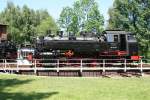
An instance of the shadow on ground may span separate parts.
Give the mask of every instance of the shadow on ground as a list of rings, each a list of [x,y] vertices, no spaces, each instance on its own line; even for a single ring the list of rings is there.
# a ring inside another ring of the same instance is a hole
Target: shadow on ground
[[[21,93],[6,93],[2,92],[4,93],[0,93],[0,100],[40,100],[48,98],[56,94],[58,94],[58,92],[44,93],[31,93],[27,94]]]
[[[34,80],[25,80],[11,79],[0,79],[0,100],[40,100],[48,98],[54,95],[58,94],[58,92],[41,93],[37,93],[38,91],[35,93],[36,92],[26,93],[20,93],[22,92],[16,93],[12,93],[6,92],[6,88],[10,87],[14,87],[15,85],[15,87],[25,84],[29,83]]]

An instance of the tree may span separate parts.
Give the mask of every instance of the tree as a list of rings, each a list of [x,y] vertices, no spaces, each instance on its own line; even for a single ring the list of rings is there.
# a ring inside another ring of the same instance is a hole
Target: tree
[[[120,29],[130,31],[136,34],[136,38],[138,39],[141,53],[145,55],[147,57],[148,52],[150,47],[150,0],[115,0],[113,7],[109,10],[109,14],[110,16],[108,29]]]
[[[45,18],[47,19],[42,20],[40,24],[37,26],[36,30],[38,34],[38,36],[40,36],[47,35],[47,31],[51,30],[52,33],[55,33],[58,29],[59,28],[55,26],[57,26],[53,19],[51,18],[53,17],[48,16],[50,17]]]
[[[49,14],[46,10],[36,10],[36,11],[27,7],[25,4],[22,9],[18,6],[15,6],[12,2],[8,2],[6,8],[5,7],[4,11],[0,12],[0,23],[7,24],[8,26],[8,37],[10,37],[12,41],[16,42],[20,44],[20,43],[24,43],[25,41],[30,42],[32,41],[32,37],[40,35],[41,35],[41,30],[43,35],[44,35],[46,31],[50,29],[54,31],[52,32],[56,32],[58,28],[57,25],[54,20]],[[47,27],[45,28],[40,28],[42,27]]]
[[[71,31],[75,33],[75,34],[79,32],[79,31],[83,31],[84,30],[90,32],[92,32],[94,28],[97,32],[99,32],[103,30],[104,20],[103,16],[100,13],[98,9],[98,5],[96,1],[95,3],[95,0],[82,0],[74,2],[73,7],[74,8],[66,7],[62,10],[62,11],[60,15],[59,22],[59,24],[61,28],[65,28],[67,31]],[[69,23],[68,21],[69,19]]]
[[[85,29],[90,32],[94,31],[94,30],[98,32],[98,33],[102,31],[103,31],[104,20],[103,16],[101,16],[100,12],[98,10],[98,5],[96,4],[94,4],[89,12],[87,16],[88,17],[86,22],[85,23]]]
[[[73,9],[69,7],[65,7],[64,9],[63,7],[62,13],[61,11],[60,17],[58,22],[61,28],[66,29],[67,33],[69,30],[69,28],[72,21],[73,13]]]

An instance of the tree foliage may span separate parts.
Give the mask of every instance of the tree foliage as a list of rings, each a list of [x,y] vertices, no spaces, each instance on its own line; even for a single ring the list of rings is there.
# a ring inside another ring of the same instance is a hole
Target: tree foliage
[[[59,23],[60,27],[66,29],[66,31],[69,31],[69,27],[72,21],[72,17],[74,13],[73,14],[73,9],[69,7],[65,7],[65,9],[64,7],[60,15]]]
[[[52,32],[56,32],[58,28],[54,20],[48,13],[46,10],[35,10],[28,8],[25,4],[21,9],[19,6],[15,6],[12,2],[8,2],[7,5],[7,7],[1,12],[0,13],[0,23],[7,24],[8,26],[8,35],[11,40],[16,42],[18,43],[22,43],[26,41],[31,42],[32,38],[35,36],[41,35],[45,35],[46,31],[48,30],[52,30]]]
[[[58,27],[57,27],[55,22],[53,18],[51,16],[47,17],[45,20],[44,18],[38,26],[37,24],[36,32],[37,32],[39,36],[41,36],[49,34],[48,32],[50,29],[52,33],[56,33],[57,30],[58,32]]]
[[[146,56],[147,56],[148,51],[150,47],[150,0],[115,0],[114,5],[113,3],[113,8],[109,9],[109,16],[110,14],[109,24],[108,28],[111,29],[120,29],[130,31],[136,34],[137,39],[138,39],[141,52]]]
[[[72,31],[74,33],[78,33],[80,31],[84,31],[93,32],[93,30],[97,32],[99,32],[103,30],[104,20],[103,16],[101,15],[99,9],[98,11],[98,6],[97,2],[94,1],[96,0],[78,0],[80,1],[75,1],[72,8],[71,7],[67,7],[63,8],[62,13],[61,11],[60,17],[58,22],[59,22],[60,27],[64,29],[68,32],[68,31]]]

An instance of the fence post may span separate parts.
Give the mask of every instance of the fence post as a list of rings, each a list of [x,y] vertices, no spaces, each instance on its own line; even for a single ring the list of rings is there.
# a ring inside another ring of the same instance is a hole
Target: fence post
[[[5,73],[6,71],[5,66],[6,68],[5,59],[3,59],[3,68]]]
[[[84,71],[83,70],[83,60],[81,58],[80,63],[80,72]]]
[[[105,59],[103,59],[103,72],[105,72]]]
[[[4,63],[4,68],[6,73],[6,69],[7,65],[6,62],[7,64],[6,60],[5,58]]]
[[[59,72],[59,59],[57,59],[57,72]]]
[[[127,70],[126,62],[127,63],[126,59],[125,58],[124,63],[124,72],[128,71]]]
[[[37,68],[36,64],[37,66],[37,63],[36,58],[35,60],[34,71],[35,75],[37,72],[36,66]]]
[[[19,67],[18,60],[20,59],[17,59],[17,72],[19,72]]]
[[[142,75],[143,72],[143,62],[141,58],[141,64],[140,69]]]

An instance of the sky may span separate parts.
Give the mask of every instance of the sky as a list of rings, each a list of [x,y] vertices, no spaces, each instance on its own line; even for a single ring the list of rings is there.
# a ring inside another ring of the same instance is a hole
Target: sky
[[[19,5],[21,8],[23,5],[27,5],[30,8],[37,10],[38,9],[47,9],[47,10],[52,17],[56,20],[58,19],[61,12],[64,6],[65,7],[67,6],[72,7],[73,3],[77,0],[0,0],[0,11],[1,11],[5,8],[8,1],[10,1],[14,3],[15,5]],[[105,25],[106,25],[108,18],[109,20],[108,10],[111,6],[112,8],[113,2],[115,0],[95,0],[98,2],[99,6],[100,13],[104,16],[105,20]]]

